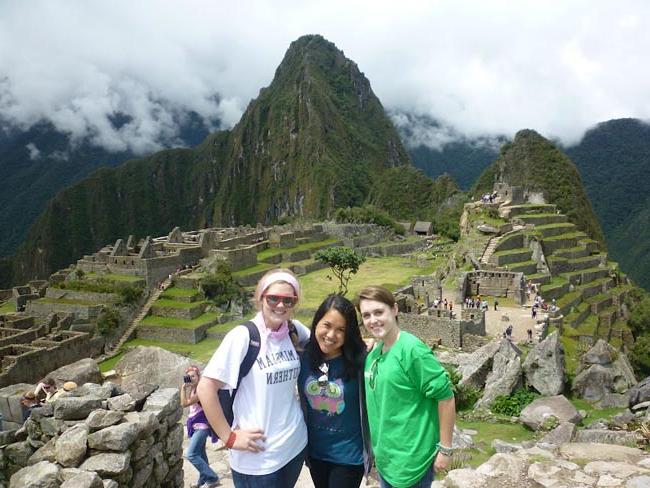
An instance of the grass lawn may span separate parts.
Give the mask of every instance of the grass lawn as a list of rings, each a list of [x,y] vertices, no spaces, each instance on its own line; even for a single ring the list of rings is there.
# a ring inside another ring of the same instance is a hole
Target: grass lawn
[[[0,306],[0,314],[14,312],[16,312],[16,305],[14,302],[8,301],[6,302]]]
[[[263,271],[278,267],[279,266],[267,263],[258,263],[257,265],[253,266],[233,272],[232,275],[234,277],[243,276],[255,273],[261,271]]]
[[[351,298],[364,287],[372,284],[383,285],[390,289],[409,283],[412,276],[429,274],[433,272],[435,268],[432,260],[428,260],[423,267],[418,267],[414,259],[394,256],[396,257],[369,258],[360,268],[358,273],[352,276],[348,284],[348,297]],[[333,278],[327,278],[332,275],[330,268],[325,268],[300,277],[302,289],[302,300],[299,308],[310,310],[315,310],[327,294],[337,292],[339,283]]]
[[[511,443],[518,443],[535,438],[535,433],[525,427],[521,424],[501,423],[489,423],[469,421],[465,421],[461,419],[457,419],[456,425],[461,429],[471,429],[476,431],[477,435],[473,436],[475,447],[471,449],[462,451],[471,455],[471,458],[464,462],[467,466],[475,467],[487,461],[496,451],[491,445],[493,440],[497,439]]]
[[[139,323],[149,326],[156,326],[174,328],[184,328],[193,329],[217,318],[219,314],[212,312],[207,312],[193,320],[156,316],[148,316]]]

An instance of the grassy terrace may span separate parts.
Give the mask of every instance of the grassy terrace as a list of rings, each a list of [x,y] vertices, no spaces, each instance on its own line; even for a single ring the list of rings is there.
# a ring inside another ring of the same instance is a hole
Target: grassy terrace
[[[175,308],[182,309],[191,309],[196,307],[204,303],[209,303],[206,301],[184,302],[167,299],[159,299],[153,304],[156,306]]]
[[[196,344],[190,344],[140,339],[134,339],[127,342],[122,348],[141,346],[156,346],[167,350],[190,358],[198,362],[207,363],[217,348],[221,341],[213,339],[206,339]],[[109,360],[105,361],[100,364],[100,370],[103,372],[113,369],[115,365],[124,353],[122,352]]]
[[[555,241],[562,240],[575,239],[580,238],[585,236],[586,235],[582,232],[573,232],[569,233],[561,234],[559,235],[550,237],[543,239],[546,241]]]
[[[507,250],[494,252],[493,255],[496,256],[502,256],[515,255],[520,254],[531,253],[531,250],[528,248],[517,248],[515,249]]]
[[[144,281],[142,277],[129,275],[108,273],[108,274],[90,272],[85,274],[86,279],[105,279],[111,281],[121,282],[128,283],[132,283],[140,281]]]
[[[152,315],[146,317],[139,323],[147,326],[153,326],[175,328],[193,329],[214,320],[216,320],[219,314],[214,312],[207,312],[193,320],[156,316]]]
[[[0,314],[14,312],[16,311],[16,304],[10,301],[8,301],[0,305]]]
[[[268,263],[258,263],[257,265],[236,271],[232,273],[232,277],[237,277],[244,276],[258,272],[275,268],[278,266]],[[199,274],[194,274],[192,275],[200,279],[201,275]]]
[[[550,283],[545,285],[541,286],[540,290],[542,293],[547,292],[552,289],[559,288],[569,283],[568,282],[565,278],[564,278],[560,276],[556,276],[552,278]]]
[[[308,250],[316,250],[328,245],[334,244],[340,242],[339,239],[330,239],[321,241],[305,243],[294,247],[288,248],[269,248],[262,251],[257,254],[258,261],[280,254],[284,253],[288,253],[301,251]]]
[[[96,306],[101,304],[95,301],[79,300],[70,299],[62,298],[51,298],[41,298],[35,301],[35,303],[41,303],[64,304],[85,306]]]
[[[198,295],[199,291],[195,289],[191,289],[172,287],[167,289],[162,293],[160,298],[169,299],[173,300],[174,298],[181,297],[192,297]]]

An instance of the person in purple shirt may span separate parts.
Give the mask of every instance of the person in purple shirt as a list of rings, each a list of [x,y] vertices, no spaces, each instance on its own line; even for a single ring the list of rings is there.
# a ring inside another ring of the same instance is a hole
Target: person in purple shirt
[[[212,430],[197,396],[197,387],[200,377],[199,367],[191,366],[187,368],[183,383],[180,388],[180,398],[182,407],[189,407],[189,413],[187,421],[187,431],[190,441],[185,456],[199,472],[198,483],[194,486],[198,488],[212,488],[220,485],[219,476],[210,467],[206,452],[206,440],[210,436],[213,443],[217,441],[217,437]]]

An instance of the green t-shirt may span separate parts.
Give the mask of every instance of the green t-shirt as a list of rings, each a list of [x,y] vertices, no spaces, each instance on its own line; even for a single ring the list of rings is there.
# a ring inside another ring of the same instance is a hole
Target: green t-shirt
[[[366,400],[372,444],[377,468],[382,477],[396,488],[409,487],[418,481],[433,463],[440,435],[438,413],[438,401],[451,398],[453,394],[450,381],[446,372],[429,348],[415,336],[401,330],[399,338],[388,352],[381,354],[383,343],[379,342],[365,359],[365,380]]]

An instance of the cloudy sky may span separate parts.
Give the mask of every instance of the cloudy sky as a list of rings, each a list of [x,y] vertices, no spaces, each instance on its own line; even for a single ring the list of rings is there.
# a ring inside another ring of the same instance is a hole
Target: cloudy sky
[[[432,133],[421,127],[414,129],[417,139],[434,147],[459,136],[513,135],[518,129],[533,128],[568,145],[579,141],[585,130],[600,121],[623,117],[650,119],[650,3],[645,0],[544,0],[530,0],[329,1],[111,0],[1,0],[0,5],[0,118],[23,128],[45,118],[77,138],[89,137],[96,143],[114,150],[153,151],[175,135],[175,115],[191,108],[208,120],[218,118],[228,126],[237,122],[247,103],[270,81],[290,42],[303,34],[318,33],[333,42],[361,67],[386,109],[434,117],[447,127]],[[108,118],[117,112],[131,115],[132,121],[116,131]]]

